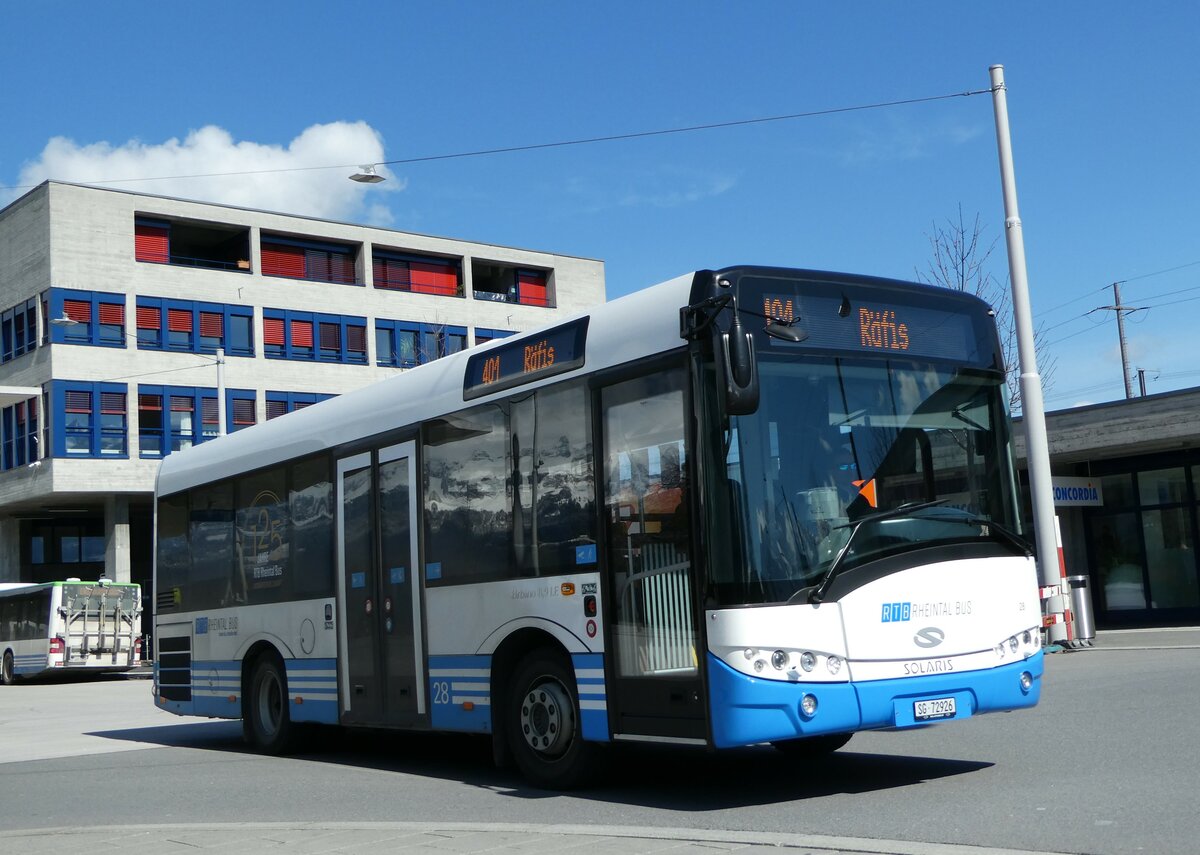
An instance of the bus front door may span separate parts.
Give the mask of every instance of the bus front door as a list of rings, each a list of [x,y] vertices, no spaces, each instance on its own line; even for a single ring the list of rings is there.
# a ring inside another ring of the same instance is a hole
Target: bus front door
[[[424,661],[419,574],[413,572],[416,565],[416,537],[415,442],[405,442],[373,453],[369,452],[338,460],[338,537],[340,636],[339,669],[342,723],[411,726],[423,722],[426,714]]]

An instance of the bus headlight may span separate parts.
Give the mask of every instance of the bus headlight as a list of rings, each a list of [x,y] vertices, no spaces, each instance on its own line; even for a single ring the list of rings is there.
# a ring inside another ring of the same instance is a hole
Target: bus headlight
[[[816,655],[809,651],[806,651],[801,654],[800,660],[801,668],[806,672],[811,672],[815,668],[816,662]]]
[[[788,654],[781,650],[776,650],[772,655],[771,663],[776,670],[783,670],[788,662]]]
[[[811,694],[804,694],[801,700],[800,708],[803,715],[810,718],[815,715],[818,707],[818,701],[815,695]]]
[[[841,658],[835,655],[830,655],[827,659],[827,669],[831,675],[835,675],[839,673],[842,665],[842,661]]]
[[[1033,678],[1030,672],[1024,670],[1019,677],[1019,681],[1022,692],[1027,693],[1029,692],[1033,684]]]

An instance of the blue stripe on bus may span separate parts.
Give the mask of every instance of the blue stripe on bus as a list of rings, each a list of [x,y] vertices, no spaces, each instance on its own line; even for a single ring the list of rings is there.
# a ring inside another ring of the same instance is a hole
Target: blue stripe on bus
[[[50,667],[48,654],[44,653],[39,653],[35,654],[13,655],[13,671],[14,675],[22,675],[40,672]]]
[[[293,659],[285,661],[289,692],[289,713],[293,721],[329,724],[338,724],[339,718],[336,659],[331,658],[319,659]]]
[[[955,718],[965,718],[979,713],[1030,707],[1038,702],[1044,655],[1040,652],[1026,660],[987,670],[851,683],[790,683],[758,679],[737,672],[709,654],[709,692],[714,745],[724,748],[813,735],[887,727],[908,727],[921,724],[913,720],[912,702],[923,699],[953,697],[957,700]],[[805,693],[814,695],[818,702],[817,713],[809,719],[799,711],[800,700]],[[1018,677],[1026,670],[1035,678],[1030,692],[1021,691]]]
[[[491,671],[491,655],[429,656],[429,682],[430,720],[432,728],[445,730],[490,733],[492,728],[490,675]]]
[[[582,735],[585,740],[598,741],[609,741],[610,736],[604,670],[604,654],[572,654],[579,699]]]

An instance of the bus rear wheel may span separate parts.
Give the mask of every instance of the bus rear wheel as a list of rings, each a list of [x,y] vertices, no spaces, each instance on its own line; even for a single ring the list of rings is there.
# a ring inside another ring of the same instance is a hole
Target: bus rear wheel
[[[574,674],[561,657],[547,651],[536,651],[520,663],[509,686],[506,720],[509,746],[518,767],[525,778],[536,786],[551,789],[571,789],[586,783],[595,771],[598,747],[583,740]]]
[[[810,760],[826,756],[836,751],[848,743],[853,735],[852,733],[835,733],[788,740],[778,741],[771,743],[774,748],[790,758]]]
[[[5,650],[3,657],[2,664],[0,664],[0,684],[8,686],[15,684],[16,680],[13,654],[11,650]]]
[[[286,674],[282,661],[275,655],[265,655],[258,658],[253,666],[243,707],[243,734],[246,741],[265,754],[278,755],[287,753],[295,746],[296,728],[290,718]]]

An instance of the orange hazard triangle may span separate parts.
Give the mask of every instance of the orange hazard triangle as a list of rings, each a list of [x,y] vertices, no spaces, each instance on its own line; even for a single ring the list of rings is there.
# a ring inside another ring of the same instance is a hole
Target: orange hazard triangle
[[[875,479],[870,479],[865,481],[859,480],[852,482],[854,486],[859,487],[859,494],[864,497],[872,508],[878,508],[877,501]]]

